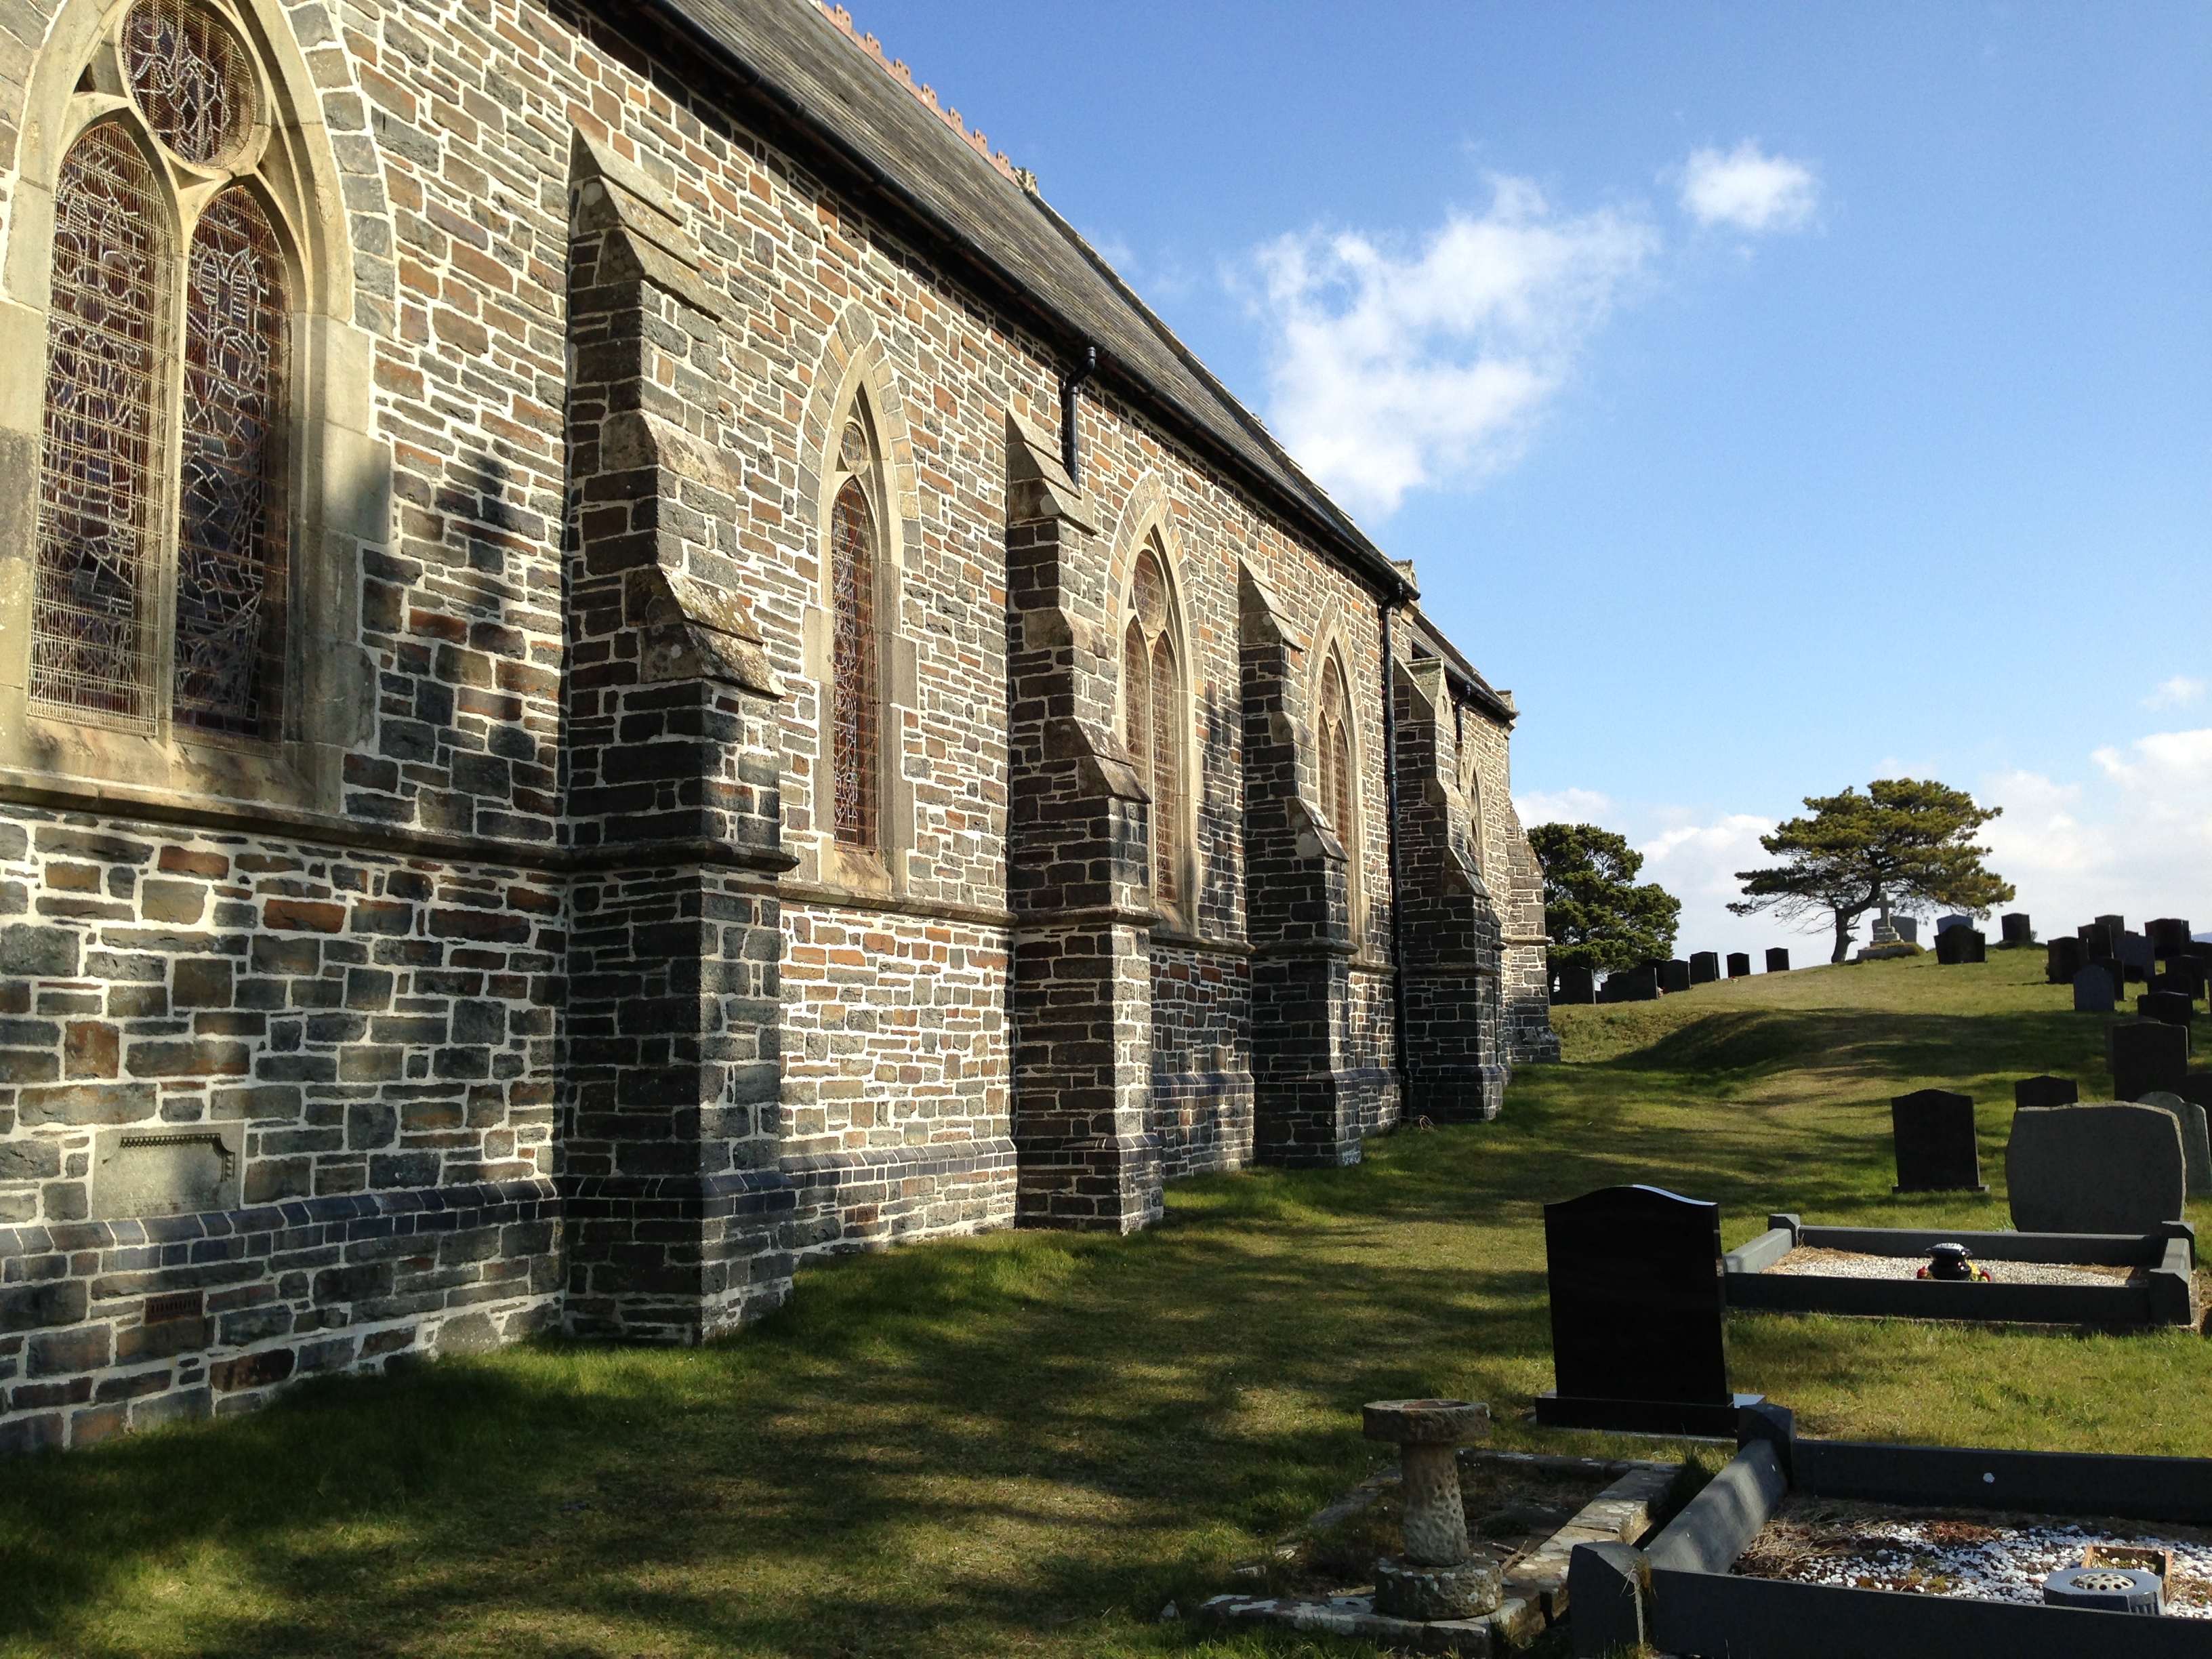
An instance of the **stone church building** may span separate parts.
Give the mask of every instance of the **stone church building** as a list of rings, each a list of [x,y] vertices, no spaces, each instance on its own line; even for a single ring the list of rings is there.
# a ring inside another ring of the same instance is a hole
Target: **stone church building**
[[[1492,1116],[1512,1061],[1552,1056],[1538,878],[1508,796],[1513,708],[1422,614],[1412,571],[1379,551],[1011,165],[843,15],[792,0],[0,0],[0,1449],[83,1444],[136,1425],[246,1408],[293,1378],[565,1331],[680,1343],[728,1331],[790,1295],[795,1265],[824,1252],[1006,1225],[1130,1230],[1159,1215],[1164,1182],[1249,1164],[1340,1165],[1398,1121]]]

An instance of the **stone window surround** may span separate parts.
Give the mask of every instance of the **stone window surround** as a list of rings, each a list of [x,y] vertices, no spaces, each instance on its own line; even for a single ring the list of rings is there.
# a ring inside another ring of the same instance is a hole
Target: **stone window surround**
[[[284,736],[273,742],[173,729],[166,684],[158,689],[156,730],[142,733],[34,714],[27,698],[38,511],[34,491],[0,500],[0,793],[258,817],[263,806],[339,817],[343,748],[366,728],[374,680],[358,643],[360,546],[389,540],[389,451],[369,436],[372,338],[354,323],[354,271],[339,177],[313,78],[279,8],[266,0],[205,0],[245,40],[259,84],[261,121],[235,169],[192,169],[163,160],[155,172],[175,215],[167,228],[180,281],[188,218],[235,177],[247,180],[275,227],[288,264],[291,420],[285,435],[290,587]],[[10,477],[36,478],[41,456],[55,183],[71,145],[94,122],[114,119],[160,156],[124,86],[117,43],[131,0],[67,0],[40,50],[27,86],[17,183],[0,262],[0,360],[28,368],[0,383],[0,465]],[[173,491],[179,402],[171,390],[167,471]]]
[[[1345,849],[1349,928],[1355,948],[1354,970],[1384,973],[1395,972],[1387,954],[1378,954],[1369,937],[1370,903],[1364,857],[1370,757],[1363,708],[1370,706],[1352,672],[1353,653],[1346,648],[1344,613],[1332,603],[1316,632],[1316,648],[1307,654],[1303,672],[1302,749],[1310,754],[1313,799],[1320,801],[1320,712],[1326,668],[1334,660],[1342,678],[1345,694],[1345,732],[1350,750],[1352,823],[1329,826]]]
[[[1155,892],[1151,900],[1162,921],[1153,930],[1164,945],[1200,943],[1194,921],[1200,908],[1196,848],[1198,797],[1190,759],[1196,751],[1193,720],[1198,690],[1185,605],[1179,546],[1172,534],[1172,515],[1164,497],[1140,504],[1141,516],[1124,526],[1114,579],[1117,590],[1112,607],[1115,698],[1113,727],[1118,735],[1128,732],[1126,677],[1121,673],[1121,641],[1135,615],[1134,577],[1140,556],[1149,551],[1161,575],[1166,617],[1163,632],[1168,641],[1178,681],[1175,702],[1176,728],[1171,736],[1176,775],[1177,901],[1164,902]]]
[[[904,764],[908,714],[920,707],[918,647],[901,629],[904,569],[920,504],[906,424],[870,314],[856,302],[840,317],[816,384],[835,391],[816,405],[828,413],[808,420],[803,437],[815,503],[811,540],[817,579],[802,618],[802,674],[817,687],[810,785],[809,835],[787,834],[787,846],[799,854],[797,881],[824,893],[881,900],[903,897],[908,889],[906,856],[916,841],[915,792]],[[847,422],[856,417],[871,439],[875,477],[866,484],[877,528],[875,633],[878,653],[878,847],[872,850],[840,843],[835,833],[831,521],[834,502],[846,477],[836,464],[838,444]]]

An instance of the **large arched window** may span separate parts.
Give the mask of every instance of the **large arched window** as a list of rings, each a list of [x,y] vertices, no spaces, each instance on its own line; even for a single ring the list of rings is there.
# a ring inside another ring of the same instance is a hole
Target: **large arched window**
[[[1349,726],[1349,702],[1344,673],[1339,659],[1332,653],[1323,667],[1316,719],[1316,739],[1322,809],[1349,859],[1355,855],[1357,779]]]
[[[154,732],[172,723],[203,732],[267,738],[283,734],[290,535],[284,485],[289,405],[289,267],[276,218],[251,182],[268,137],[258,80],[245,42],[226,18],[197,0],[139,0],[125,16],[111,62],[126,94],[74,139],[58,173],[32,606],[29,697],[40,714]]]
[[[1139,552],[1133,574],[1123,645],[1124,737],[1139,779],[1151,795],[1151,880],[1155,904],[1170,911],[1183,904],[1183,759],[1182,670],[1175,641],[1169,592],[1158,550],[1148,546]]]
[[[882,554],[873,498],[878,484],[875,448],[857,415],[842,428],[836,463],[838,477],[830,516],[830,560],[832,661],[830,769],[835,841],[842,845],[872,851],[879,845],[880,742],[879,647],[875,611]]]

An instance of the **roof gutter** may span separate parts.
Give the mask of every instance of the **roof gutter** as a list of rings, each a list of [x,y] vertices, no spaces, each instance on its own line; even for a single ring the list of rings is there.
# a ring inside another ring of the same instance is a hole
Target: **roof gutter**
[[[924,233],[920,240],[983,277],[999,301],[1079,361],[1096,348],[1064,318],[1047,307],[982,246],[936,216],[925,204],[845,143],[798,99],[746,63],[728,43],[714,34],[672,0],[581,0],[586,8],[620,28],[640,22],[656,28],[669,42],[690,47],[690,52],[670,54],[679,64],[688,57],[717,65],[748,95],[801,132],[802,143],[896,207],[899,214]],[[1193,445],[1371,580],[1379,595],[1403,601],[1417,592],[1377,548],[1287,493],[1181,410],[1174,401],[1109,356],[1100,370]],[[1251,416],[1170,334],[1168,340],[1182,361],[1235,411],[1239,422],[1251,430]],[[1139,302],[1139,313],[1157,328],[1157,319]],[[1279,453],[1279,447],[1266,439],[1266,447]]]

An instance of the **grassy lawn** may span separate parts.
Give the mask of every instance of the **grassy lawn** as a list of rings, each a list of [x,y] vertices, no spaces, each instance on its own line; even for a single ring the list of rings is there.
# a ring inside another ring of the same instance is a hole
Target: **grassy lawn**
[[[2003,1226],[2002,1150],[2014,1078],[2048,1069],[2102,1092],[2101,1023],[2041,982],[2041,952],[1993,952],[1987,966],[1939,969],[1930,957],[1717,984],[1656,1004],[1560,1010],[1570,1064],[1520,1073],[1500,1122],[1390,1136],[1355,1170],[1213,1177],[1170,1189],[1166,1224],[1127,1240],[1012,1233],[849,1259],[804,1273],[793,1307],[737,1339],[702,1351],[643,1352],[555,1344],[302,1390],[271,1412],[0,1468],[0,1655],[239,1653],[604,1656],[1329,1653],[1328,1644],[1253,1637],[1216,1642],[1156,1616],[1170,1599],[1188,1607],[1380,1461],[1358,1435],[1358,1405],[1375,1396],[1440,1393],[1490,1401],[1504,1445],[1632,1454],[1655,1443],[1536,1430],[1523,1416],[1550,1376],[1540,1205],[1610,1182],[1642,1179],[1722,1203],[1730,1246],[1784,1208],[1823,1222]],[[1971,1443],[2212,1455],[2212,1345],[2188,1332],[2111,1337],[1742,1316],[1731,1322],[1733,1381],[1795,1407],[1811,1433]],[[1990,1202],[1891,1197],[1887,1099],[1929,1084],[1965,1090],[1978,1101]]]

